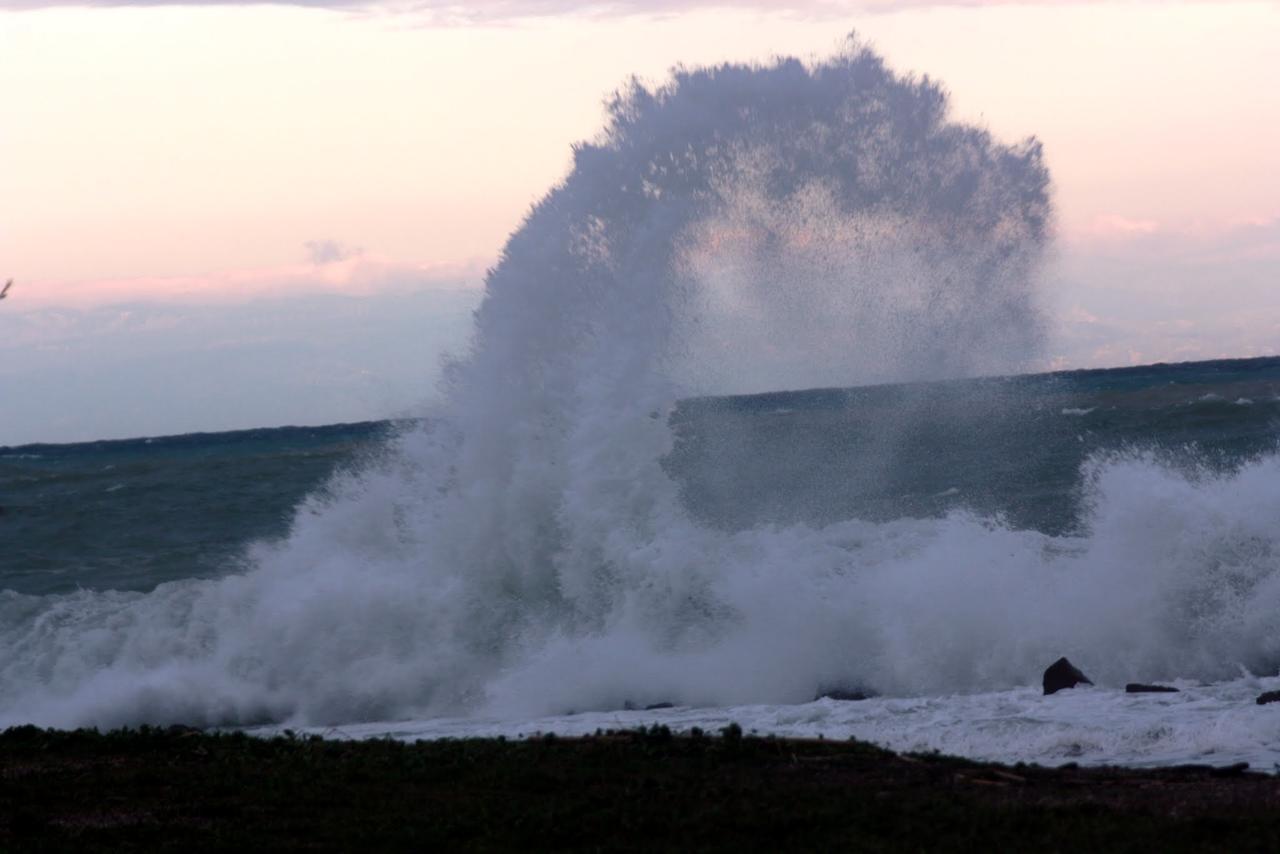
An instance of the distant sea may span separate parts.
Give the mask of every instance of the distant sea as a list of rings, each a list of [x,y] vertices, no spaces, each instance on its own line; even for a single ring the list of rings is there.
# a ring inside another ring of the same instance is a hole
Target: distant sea
[[[145,591],[165,582],[196,577],[214,577],[246,568],[241,557],[247,543],[285,536],[300,500],[323,485],[338,467],[351,466],[395,428],[388,421],[315,427],[285,427],[69,444],[35,444],[0,449],[0,519],[4,548],[0,550],[0,588],[31,594],[63,593],[80,589]]]
[[[1189,469],[1227,471],[1276,448],[1280,433],[1280,356],[1068,372],[951,382],[800,391],[686,400],[671,417],[678,444],[663,464],[680,484],[685,505],[698,517],[723,528],[741,529],[763,524],[822,524],[850,518],[877,520],[938,516],[959,508],[1002,518],[1014,526],[1057,535],[1080,526],[1084,461],[1102,454],[1143,452]],[[392,436],[416,425],[383,421],[313,427],[285,427],[81,443],[0,447],[0,588],[28,594],[63,593],[80,589],[146,591],[164,582],[244,571],[247,544],[286,537],[299,502],[324,486],[335,471],[357,469]]]

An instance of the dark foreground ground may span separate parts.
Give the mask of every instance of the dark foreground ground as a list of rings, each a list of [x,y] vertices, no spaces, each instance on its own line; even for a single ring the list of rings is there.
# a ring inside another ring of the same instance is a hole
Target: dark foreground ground
[[[0,851],[67,849],[417,850],[470,848],[639,849],[796,849],[913,850],[1005,847],[1014,850],[1280,850],[1280,778],[1234,769],[1183,768],[1148,771],[985,765],[939,756],[899,756],[862,743],[743,738],[740,732],[673,737],[665,728],[576,739],[480,740],[404,743],[385,741],[348,742],[154,730],[102,734],[18,728],[0,734]]]

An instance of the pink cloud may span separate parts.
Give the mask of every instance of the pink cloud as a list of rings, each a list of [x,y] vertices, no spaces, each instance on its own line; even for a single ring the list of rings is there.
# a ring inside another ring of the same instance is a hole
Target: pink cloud
[[[1079,239],[1093,240],[1128,239],[1152,235],[1160,231],[1160,225],[1155,220],[1129,217],[1113,213],[1098,215],[1086,226],[1073,235]]]
[[[195,5],[212,6],[288,5],[309,8],[382,10],[423,14],[434,24],[457,25],[502,23],[524,19],[562,15],[616,16],[677,13],[701,9],[745,9],[796,14],[812,17],[838,17],[854,12],[891,12],[914,8],[1005,6],[1038,6],[1084,4],[1092,0],[465,0],[284,0],[8,0],[0,10],[25,10],[63,6],[100,7]]]
[[[1062,252],[1055,280],[1057,311],[1050,363],[1055,367],[1099,367],[1143,361],[1171,361],[1268,355],[1280,352],[1280,217],[1162,225],[1154,230],[1130,226],[1120,218],[1102,222],[1112,228],[1098,230],[1111,238],[1075,241]]]
[[[437,289],[480,288],[484,267],[480,262],[449,266],[404,264],[362,253],[351,253],[344,258],[321,254],[323,261],[265,268],[225,270],[201,275],[60,281],[18,281],[2,309],[17,311],[48,309],[52,307],[83,308],[138,302],[157,304],[235,304],[266,298],[322,294],[360,296]]]
[[[1173,223],[1112,213],[1098,214],[1086,225],[1069,230],[1063,236],[1066,242],[1077,247],[1143,249],[1162,255],[1193,255],[1204,261],[1280,260],[1280,217],[1242,217],[1230,220],[1198,220]]]
[[[1092,324],[1097,324],[1102,321],[1098,316],[1088,311],[1079,305],[1075,305],[1064,314],[1063,321],[1069,323]]]

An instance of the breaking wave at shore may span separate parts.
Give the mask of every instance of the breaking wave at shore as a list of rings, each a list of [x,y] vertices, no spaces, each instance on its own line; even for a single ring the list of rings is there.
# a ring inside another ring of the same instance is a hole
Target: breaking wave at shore
[[[671,417],[677,401],[690,395],[950,378],[1017,370],[1036,355],[1043,332],[1036,273],[1051,227],[1048,174],[1034,140],[1010,146],[948,118],[945,92],[932,81],[894,75],[874,53],[854,44],[832,60],[681,70],[656,91],[633,82],[613,98],[601,137],[576,147],[573,170],[535,206],[490,273],[469,349],[449,363],[440,417],[403,431],[368,461],[302,502],[286,539],[253,545],[243,570],[217,579],[173,581],[146,593],[87,591],[45,598],[0,592],[0,721],[64,726],[178,722],[197,725],[310,724],[465,716],[529,717],[661,702],[707,707],[808,702],[823,688],[848,687],[903,698],[1026,686],[1057,655],[1071,655],[1100,683],[1275,673],[1280,661],[1280,458],[1264,455],[1223,470],[1137,452],[1093,456],[1079,476],[1085,509],[1071,532],[1050,535],[964,506],[939,516],[715,526],[691,512],[665,463],[678,443]],[[890,440],[933,403],[926,394],[885,420],[854,476],[879,480],[914,451]],[[992,400],[979,393],[965,404],[981,412]]]

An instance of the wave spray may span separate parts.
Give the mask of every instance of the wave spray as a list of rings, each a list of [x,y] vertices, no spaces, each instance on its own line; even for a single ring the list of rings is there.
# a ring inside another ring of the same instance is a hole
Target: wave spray
[[[944,518],[718,528],[692,518],[665,463],[675,442],[669,417],[677,400],[695,394],[940,378],[1018,369],[1037,354],[1043,331],[1035,279],[1051,223],[1048,175],[1038,143],[1000,144],[985,131],[948,120],[946,94],[934,81],[897,76],[871,51],[853,43],[831,60],[679,70],[658,90],[633,82],[609,101],[607,129],[576,149],[572,171],[534,207],[489,274],[469,349],[447,365],[442,416],[400,436],[360,472],[344,474],[299,508],[289,538],[250,549],[249,570],[219,579],[166,584],[147,594],[87,592],[47,599],[0,593],[0,720],[50,725],[332,723],[461,714],[531,715],[665,701],[700,705],[806,701],[826,685],[904,694],[978,690],[1025,684],[1059,654],[1088,661],[1095,680],[1229,674],[1237,665],[1271,666],[1280,650],[1275,520],[1280,499],[1273,459],[1220,478],[1179,476],[1145,459],[1099,461],[1086,476],[1095,497],[1087,535],[1055,538],[961,512]]]

